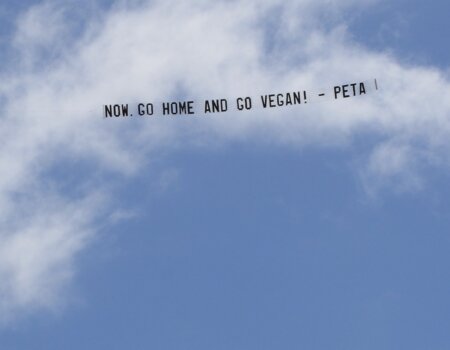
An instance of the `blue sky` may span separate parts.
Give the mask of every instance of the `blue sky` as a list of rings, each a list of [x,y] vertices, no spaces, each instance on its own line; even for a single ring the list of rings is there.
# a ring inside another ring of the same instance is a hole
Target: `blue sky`
[[[450,270],[450,217],[447,121],[450,114],[448,70],[450,51],[444,36],[450,30],[447,15],[450,5],[445,2],[393,1],[326,3],[268,1],[260,16],[247,9],[254,2],[236,1],[237,9],[191,7],[192,22],[179,19],[186,7],[176,0],[167,2],[175,9],[172,16],[162,4],[123,3],[96,18],[96,13],[60,37],[66,18],[80,19],[60,4],[48,3],[42,7],[2,5],[2,13],[13,14],[1,27],[3,56],[8,56],[1,72],[4,79],[1,133],[8,143],[0,157],[4,180],[0,184],[1,227],[0,290],[0,349],[288,349],[448,349],[450,345]],[[264,86],[276,90],[284,85],[306,81],[311,85],[326,86],[335,79],[371,78],[376,72],[384,89],[378,96],[342,103],[331,102],[300,111],[277,114],[222,115],[210,120],[123,120],[112,124],[91,110],[106,100],[141,98],[134,93],[177,96],[182,85],[185,94],[197,96],[225,94]],[[182,30],[201,36],[186,46],[199,53],[191,59],[181,42],[157,41],[158,35],[182,35]],[[206,28],[221,38],[223,53],[212,43],[201,43]],[[260,34],[262,28],[263,40],[283,43],[270,45],[270,53],[252,46]],[[280,19],[301,33],[270,19],[273,7],[283,9]],[[112,40],[123,35],[125,44],[116,47]],[[263,61],[278,63],[252,70]],[[213,28],[218,13],[226,19]],[[41,36],[40,15],[47,19]],[[143,59],[134,61],[124,48]],[[138,44],[152,42],[150,52]],[[299,25],[290,16],[306,21]],[[142,41],[131,39],[144,33]],[[132,68],[143,68],[142,76]]]

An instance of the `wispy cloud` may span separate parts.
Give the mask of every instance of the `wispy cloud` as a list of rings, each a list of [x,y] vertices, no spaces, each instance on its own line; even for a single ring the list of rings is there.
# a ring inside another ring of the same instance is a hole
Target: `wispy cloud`
[[[415,169],[418,160],[443,165],[448,157],[450,134],[450,85],[445,73],[435,68],[406,65],[387,53],[376,52],[352,40],[344,21],[354,7],[371,5],[373,1],[202,1],[191,3],[172,0],[119,2],[106,12],[94,8],[78,22],[71,9],[56,2],[45,2],[31,8],[17,19],[17,29],[8,51],[13,60],[1,71],[1,79],[0,160],[0,209],[2,213],[0,237],[0,312],[5,322],[17,315],[41,308],[52,309],[65,300],[61,291],[71,280],[77,254],[89,241],[95,231],[95,222],[101,217],[98,196],[94,198],[89,193],[105,193],[115,177],[131,177],[162,149],[167,152],[182,146],[207,147],[240,139],[291,145],[295,147],[350,147],[355,136],[364,133],[375,134],[379,139],[362,170],[368,191],[389,184],[392,176],[406,178],[409,188],[420,188],[422,181]],[[103,120],[101,114],[101,105],[110,102],[131,102],[184,97],[217,97],[321,87],[340,82],[357,81],[376,76],[382,84],[379,94],[349,101],[304,106],[297,109],[228,114],[205,119],[170,120],[159,118],[148,120]],[[170,186],[171,177],[161,186]]]

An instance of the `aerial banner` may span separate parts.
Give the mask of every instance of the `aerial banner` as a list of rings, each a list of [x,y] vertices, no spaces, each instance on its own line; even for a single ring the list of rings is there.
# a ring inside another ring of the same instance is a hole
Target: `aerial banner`
[[[312,103],[319,103],[325,101],[335,101],[359,96],[363,96],[378,90],[379,88],[377,79],[358,82],[342,84],[326,88],[313,91],[301,90],[264,94],[253,96],[237,96],[233,98],[223,98],[195,100],[171,101],[153,101],[139,102],[131,104],[127,103],[123,104],[109,104],[103,106],[103,114],[105,118],[112,118],[140,116],[183,116],[206,115],[231,112],[242,112],[257,109],[267,109],[280,108],[299,105],[306,105]]]

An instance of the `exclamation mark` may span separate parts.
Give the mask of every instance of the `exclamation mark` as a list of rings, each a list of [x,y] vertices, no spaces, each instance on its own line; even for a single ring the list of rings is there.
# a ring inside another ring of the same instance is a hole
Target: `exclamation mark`
[[[304,101],[305,104],[307,104],[307,96],[306,91],[303,91]]]

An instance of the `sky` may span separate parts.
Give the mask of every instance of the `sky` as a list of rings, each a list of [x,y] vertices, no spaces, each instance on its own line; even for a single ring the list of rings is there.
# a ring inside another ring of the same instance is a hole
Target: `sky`
[[[449,170],[450,150],[450,49],[447,43],[449,3],[396,0],[336,0],[98,1],[25,1],[0,5],[0,349],[238,349],[380,349],[441,350],[450,349],[450,205]],[[314,89],[377,78],[381,89],[361,97],[283,108],[224,113],[207,116],[103,118],[103,104],[214,98],[300,89]]]

